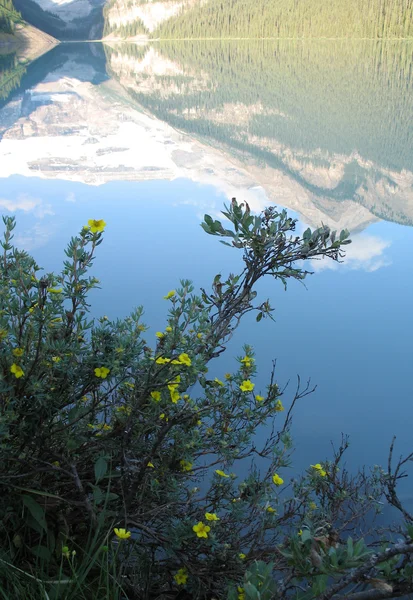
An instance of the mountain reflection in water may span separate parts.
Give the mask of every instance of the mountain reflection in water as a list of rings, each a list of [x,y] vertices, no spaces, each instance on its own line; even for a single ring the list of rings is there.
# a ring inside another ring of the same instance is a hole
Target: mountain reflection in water
[[[330,440],[339,441],[341,431],[351,434],[350,457],[354,464],[383,462],[393,432],[399,436],[399,452],[410,450],[413,411],[409,376],[412,361],[413,239],[413,43],[403,42],[280,41],[234,42],[187,42],[140,45],[62,44],[24,68],[10,56],[0,59],[0,209],[18,215],[18,239],[48,269],[59,268],[64,242],[89,218],[105,218],[109,223],[95,268],[104,290],[93,301],[94,310],[112,317],[125,314],[142,301],[147,307],[147,322],[159,329],[159,315],[165,312],[162,296],[182,277],[192,278],[199,287],[217,272],[239,269],[238,257],[203,234],[197,224],[203,212],[217,214],[226,199],[235,196],[258,211],[270,203],[284,206],[300,216],[299,229],[324,223],[336,229],[349,228],[353,241],[343,265],[322,262],[312,265],[318,274],[308,281],[308,290],[292,285],[286,294],[267,281],[259,291],[275,299],[277,324],[265,328],[246,321],[230,347],[229,356],[237,354],[243,341],[253,344],[261,367],[256,386],[263,389],[272,358],[279,357],[278,375],[280,382],[310,373],[319,390],[298,410],[293,433],[299,442],[295,462],[299,467],[318,462],[330,453]],[[229,357],[212,369],[218,377],[233,366]],[[116,258],[128,255],[127,265]]]

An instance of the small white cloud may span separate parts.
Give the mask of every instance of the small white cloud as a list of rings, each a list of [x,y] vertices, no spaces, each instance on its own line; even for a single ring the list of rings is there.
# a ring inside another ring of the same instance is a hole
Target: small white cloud
[[[31,196],[27,194],[21,194],[14,200],[4,198],[0,198],[0,210],[3,209],[13,213],[18,211],[29,212],[33,212],[34,216],[41,219],[46,215],[53,215],[54,213],[52,210],[51,205],[45,203],[39,198]]]
[[[27,251],[32,251],[33,249],[41,247],[47,244],[54,233],[49,226],[42,225],[41,223],[36,223],[33,227],[19,234],[17,234],[14,241],[17,248],[23,249]]]
[[[68,193],[65,199],[66,202],[70,202],[72,203],[76,202],[76,198],[74,193],[73,192],[69,192],[71,193]]]
[[[385,255],[385,251],[391,244],[391,242],[372,235],[362,233],[351,236],[352,243],[345,247],[346,254],[342,265],[329,259],[315,260],[310,262],[313,270],[318,272],[329,269],[334,270],[340,267],[345,267],[349,269],[362,269],[368,272],[374,272],[381,268],[391,265],[392,261]]]
[[[5,209],[10,212],[15,212],[21,210],[25,212],[29,212],[34,210],[38,206],[41,204],[41,200],[38,198],[33,198],[26,194],[21,194],[17,199],[13,200],[6,199],[4,198],[0,198],[0,208]]]

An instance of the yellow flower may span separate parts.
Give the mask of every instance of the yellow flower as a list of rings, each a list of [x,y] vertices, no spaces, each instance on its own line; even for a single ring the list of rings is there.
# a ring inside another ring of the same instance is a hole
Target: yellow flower
[[[169,333],[173,331],[172,327],[171,326],[167,326],[165,330],[165,331]]]
[[[241,358],[241,363],[243,363],[246,368],[250,368],[252,366],[252,362],[255,360],[247,355],[242,359]]]
[[[174,389],[170,389],[170,393],[171,401],[176,404],[181,397],[179,393],[176,389],[172,388]],[[170,387],[169,385],[168,387]]]
[[[22,377],[24,374],[23,370],[22,369],[20,366],[14,363],[13,363],[11,367],[10,368],[10,372],[14,374],[17,379]]]
[[[117,537],[121,540],[125,540],[130,538],[131,537],[131,533],[130,531],[126,531],[126,529],[122,528],[114,528],[114,532]]]
[[[124,352],[124,349],[121,347],[117,347],[115,350],[116,353],[120,354]]]
[[[161,399],[161,395],[160,391],[152,391],[150,394],[153,400],[156,400],[154,401],[159,402]]]
[[[202,333],[197,333],[197,337],[198,339],[202,339],[203,336]]]
[[[207,538],[208,536],[208,532],[209,532],[211,528],[207,525],[206,526],[203,522],[199,522],[198,524],[193,526],[193,530],[197,535],[197,537],[202,538]]]
[[[224,386],[224,383],[220,380],[217,378],[215,378],[214,381],[216,383],[220,386]]]
[[[169,419],[167,418],[169,417],[166,417],[165,413],[162,413],[162,415],[161,413],[159,417],[161,420],[165,420],[167,423]]]
[[[99,368],[95,368],[94,371],[96,377],[104,379],[106,378],[110,371],[110,370],[105,367],[101,367]]]
[[[228,380],[231,379],[232,376],[231,373],[225,373],[224,377]]]
[[[21,357],[24,353],[24,349],[22,348],[14,348],[12,352],[14,356],[19,357]]]
[[[161,332],[156,332],[156,337],[160,339],[164,338],[165,336],[165,334]]]
[[[88,220],[88,225],[90,229],[91,232],[94,233],[103,232],[106,226],[106,222],[102,219],[96,220],[94,219],[90,219],[92,220]]]
[[[298,532],[298,536],[302,536],[303,532],[301,528]]]
[[[61,288],[48,288],[47,292],[54,294],[58,294],[62,293],[63,289]]]
[[[52,359],[53,362],[56,363],[57,363],[61,361],[61,358],[57,356],[53,356]]]
[[[216,521],[220,520],[218,516],[214,513],[210,513],[206,512],[205,515],[206,520],[211,521]]]
[[[180,459],[180,464],[182,471],[191,471],[193,466],[191,462],[182,459],[181,461]]]
[[[325,471],[320,463],[318,463],[314,465],[310,465],[318,474],[321,477],[325,477],[327,474],[327,472]]]
[[[277,412],[281,412],[285,410],[283,405],[281,401],[282,400],[278,400],[275,405],[275,411]]]
[[[264,397],[260,395],[256,395],[255,398],[257,402],[261,402],[264,401],[265,398]]]
[[[238,595],[238,600],[245,600],[245,593],[243,588],[239,586],[237,587]]]
[[[112,427],[110,425],[106,424],[103,425],[103,430],[106,431],[108,431],[112,429]]]
[[[273,507],[269,506],[266,509],[267,512],[270,513],[276,513],[276,511]]]
[[[161,357],[159,357],[155,360],[156,364],[162,364],[160,365],[166,364],[172,361],[170,360],[172,359]]]
[[[132,408],[127,406],[120,406],[116,408],[116,412],[120,413],[124,413],[129,416],[131,414],[132,410]]]
[[[188,577],[188,576],[187,572],[185,568],[180,568],[174,576],[174,578],[177,584],[182,585],[186,584]]]
[[[51,464],[55,467],[60,467],[60,462],[58,461],[53,461]]]
[[[242,384],[240,386],[241,391],[246,392],[252,391],[254,389],[255,385],[249,380],[244,380]]]
[[[246,554],[242,553],[238,553],[240,554],[238,555],[241,560],[244,560],[246,558]]]
[[[148,462],[147,465],[147,467],[154,468],[155,468],[152,462]]]
[[[8,333],[6,330],[2,329],[0,329],[0,341],[4,340],[3,339],[7,337]]]
[[[230,476],[225,473],[224,471],[220,470],[215,470],[215,473],[220,476],[225,478],[229,478]]]
[[[284,482],[284,481],[278,474],[274,474],[272,478],[273,483],[278,486],[282,485]]]
[[[125,382],[124,385],[130,389],[134,390],[133,389],[135,388],[135,384],[130,382]]]
[[[187,366],[191,366],[191,360],[187,353],[181,353],[178,358],[179,358],[180,363],[185,365]]]
[[[176,293],[175,290],[171,290],[171,292],[170,290],[166,296],[164,296],[164,299],[168,300],[174,297]]]
[[[315,502],[310,502],[309,507],[310,510],[316,510],[317,508],[317,506]]]

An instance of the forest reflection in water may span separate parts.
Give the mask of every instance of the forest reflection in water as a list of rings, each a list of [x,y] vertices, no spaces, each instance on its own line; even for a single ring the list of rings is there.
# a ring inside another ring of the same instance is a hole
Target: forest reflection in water
[[[413,203],[413,135],[412,44],[408,42],[343,42],[323,41],[236,42],[193,42],[137,44],[62,44],[30,65],[0,105],[0,200],[2,211],[17,212],[21,230],[18,238],[49,270],[59,268],[63,242],[92,216],[106,218],[108,226],[95,269],[103,288],[93,303],[96,314],[125,315],[136,302],[147,306],[147,322],[158,329],[164,294],[183,276],[193,278],[198,288],[219,271],[235,271],[237,257],[202,234],[198,225],[202,212],[216,214],[231,195],[248,200],[255,211],[273,202],[301,216],[299,227],[324,223],[338,229],[348,227],[353,241],[343,265],[334,270],[321,263],[313,265],[318,274],[308,282],[308,290],[291,286],[286,294],[268,285],[261,290],[264,297],[275,297],[277,324],[266,329],[247,322],[227,354],[236,356],[241,340],[254,345],[261,368],[256,387],[263,386],[272,358],[279,357],[277,376],[281,382],[309,374],[319,386],[315,396],[297,411],[294,432],[299,446],[294,460],[299,467],[321,460],[342,431],[351,434],[353,462],[371,464],[385,460],[386,443],[394,432],[400,436],[400,452],[410,450],[411,394],[407,373],[411,363]],[[133,249],[132,266],[118,263],[114,247],[121,256]],[[150,226],[156,216],[156,235]],[[214,374],[222,378],[225,367]]]

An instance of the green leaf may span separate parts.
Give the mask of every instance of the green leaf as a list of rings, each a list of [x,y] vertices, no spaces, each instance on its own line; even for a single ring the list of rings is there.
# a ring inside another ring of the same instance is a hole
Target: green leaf
[[[302,533],[300,537],[302,542],[304,543],[312,538],[311,532],[307,529],[303,529]]]
[[[228,600],[238,600],[238,594],[237,590],[233,587],[231,587],[228,592],[227,599]]]
[[[257,589],[252,583],[248,582],[246,583],[245,583],[243,587],[244,587],[245,596],[250,600],[260,600],[260,594]]]
[[[40,545],[30,549],[33,555],[47,562],[51,560],[51,555],[52,557],[50,550],[46,547],[42,545]]]
[[[260,322],[261,321],[263,317],[263,313],[261,312],[257,315],[256,320],[258,322]]]
[[[104,495],[102,491],[99,487],[95,486],[93,486],[93,495],[95,504],[98,505],[102,503],[104,498]]]
[[[27,495],[23,495],[23,503],[29,511],[34,519],[45,532],[47,532],[47,523],[45,518],[45,514],[43,509],[32,497]]]
[[[350,536],[347,540],[347,553],[349,558],[352,558],[354,554],[353,540]]]
[[[108,468],[108,464],[106,459],[104,458],[106,457],[100,456],[96,461],[94,467],[95,476],[96,482],[98,482],[104,477],[106,473]]]

